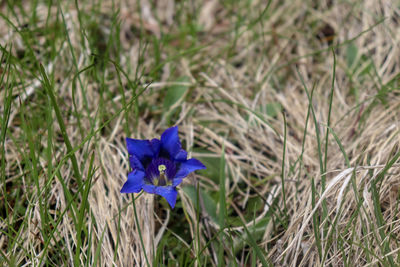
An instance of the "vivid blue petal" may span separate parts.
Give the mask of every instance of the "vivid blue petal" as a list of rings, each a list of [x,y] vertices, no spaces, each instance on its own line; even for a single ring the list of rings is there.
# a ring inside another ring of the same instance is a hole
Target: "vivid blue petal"
[[[183,162],[181,161],[186,161],[187,157],[187,152],[185,150],[181,149],[180,150],[174,157],[175,160],[178,161]]]
[[[173,178],[172,185],[172,186],[176,187],[177,186],[182,182],[183,178],[175,178],[174,180]]]
[[[156,194],[157,194],[165,198],[171,207],[172,208],[174,208],[176,202],[177,196],[177,192],[174,186],[156,186],[148,184],[144,184],[146,185],[143,185],[143,190],[149,193]]]
[[[150,164],[146,167],[145,176],[148,180],[153,182],[155,178],[159,178],[160,174],[159,167],[160,165],[164,165],[165,169],[164,172],[166,176],[167,179],[173,179],[175,176],[177,171],[176,169],[176,165],[171,160],[163,158],[157,158],[152,160]],[[165,186],[166,180],[162,179],[158,180],[159,183],[156,185],[161,186]]]
[[[128,152],[130,155],[134,155],[140,160],[141,160],[145,157],[153,157],[154,155],[151,144],[149,140],[140,140],[128,138],[126,138],[127,148]]]
[[[129,159],[131,168],[134,170],[139,170],[144,171],[144,168],[141,162],[140,161],[135,155],[131,154],[130,156],[129,154]]]
[[[171,207],[173,209],[176,203],[177,195],[178,194],[175,188],[176,187],[168,186],[166,187],[158,187],[156,193],[160,195],[165,198]]]
[[[190,173],[196,170],[201,169],[205,169],[206,167],[198,160],[194,158],[192,158],[182,163],[181,164],[179,169],[176,175],[175,174],[175,179],[178,178],[183,178],[187,176]]]
[[[152,149],[155,157],[157,157],[159,153],[161,146],[161,141],[158,139],[155,138],[150,141],[151,143]]]
[[[123,193],[136,193],[140,192],[143,186],[144,182],[144,173],[145,172],[136,170],[128,174],[128,179],[123,186],[120,192]]]
[[[158,187],[152,184],[144,184],[143,186],[143,190],[148,193],[155,194],[156,192],[156,188]]]
[[[164,132],[161,136],[161,143],[163,148],[168,151],[169,155],[173,158],[179,153],[181,149],[181,145],[178,134],[178,128],[177,126],[166,129]]]

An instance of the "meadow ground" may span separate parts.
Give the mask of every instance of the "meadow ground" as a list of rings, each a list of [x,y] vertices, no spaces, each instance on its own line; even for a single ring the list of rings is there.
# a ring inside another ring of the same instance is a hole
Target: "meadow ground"
[[[334,1],[218,1],[130,0],[64,1],[0,1],[0,266],[315,266],[400,266],[400,260],[400,132],[400,3],[396,1]],[[119,193],[130,169],[125,141],[126,137],[144,139],[159,138],[163,130],[178,124],[183,147],[206,165],[207,169],[190,174],[178,188],[178,201],[173,210],[161,196],[143,193],[127,194]]]

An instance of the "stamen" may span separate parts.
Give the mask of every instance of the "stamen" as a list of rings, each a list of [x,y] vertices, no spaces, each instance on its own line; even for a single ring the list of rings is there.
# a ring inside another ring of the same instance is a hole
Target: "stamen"
[[[168,180],[165,173],[166,167],[166,166],[162,164],[158,166],[159,173],[160,183],[160,184],[164,185],[167,184]]]
[[[166,166],[162,164],[158,166],[158,168],[160,175],[165,173],[166,167]]]
[[[153,159],[151,163],[146,167],[146,181],[156,186],[168,186],[172,185],[174,177],[175,177],[176,173],[176,167],[175,163],[167,159],[163,158],[155,158],[157,159]]]

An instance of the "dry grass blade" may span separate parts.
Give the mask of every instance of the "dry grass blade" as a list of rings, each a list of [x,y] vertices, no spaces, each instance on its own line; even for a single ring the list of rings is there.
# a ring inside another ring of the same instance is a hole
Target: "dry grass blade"
[[[102,0],[91,4],[84,1],[39,1],[0,1],[0,138],[0,264],[20,266],[34,265],[165,266],[220,266],[224,263],[241,266],[260,266],[262,262],[280,266],[399,266],[400,154],[400,6],[390,1],[226,1],[154,1]],[[145,194],[121,194],[120,190],[130,169],[124,138],[150,139],[159,137],[164,129],[179,123],[179,135],[190,156],[199,158],[208,168],[191,175],[178,187],[179,194],[176,207],[172,211],[161,197]],[[219,163],[224,153],[223,173]]]

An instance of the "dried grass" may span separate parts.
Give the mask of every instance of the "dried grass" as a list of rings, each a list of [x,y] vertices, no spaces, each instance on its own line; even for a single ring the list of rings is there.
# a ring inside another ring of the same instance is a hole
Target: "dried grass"
[[[167,62],[161,69],[162,74],[139,99],[148,106],[161,105],[165,87],[175,84],[169,75],[189,77],[192,90],[187,100],[178,104],[182,110],[176,121],[180,126],[180,135],[189,150],[195,145],[207,149],[209,157],[219,159],[224,143],[229,179],[226,183],[227,205],[243,218],[249,199],[260,196],[266,201],[265,206],[256,216],[256,222],[264,217],[274,199],[283,208],[281,179],[282,161],[285,160],[285,193],[289,217],[287,229],[275,229],[273,219],[267,224],[260,243],[275,266],[318,266],[322,260],[318,253],[313,226],[313,215],[320,214],[325,200],[329,220],[321,222],[322,251],[326,251],[325,265],[344,266],[343,252],[351,257],[350,264],[356,266],[380,265],[378,259],[388,258],[383,253],[370,187],[385,165],[399,149],[399,109],[400,97],[398,91],[386,92],[384,105],[376,97],[380,90],[400,74],[400,9],[390,2],[372,0],[353,2],[323,1],[319,3],[299,1],[273,2],[267,12],[269,19],[253,23],[265,5],[262,1],[252,1],[249,8],[255,12],[243,14],[248,21],[239,27],[235,37],[234,24],[239,18],[227,7],[215,0],[182,2],[170,0],[154,2],[140,1],[141,17],[136,3],[126,0],[116,4],[120,8],[122,50],[118,59],[123,69],[139,67],[145,73],[155,65],[150,43],[141,66],[136,65],[141,54],[136,30],[142,28],[157,39],[164,33],[176,34],[186,19],[175,15],[178,9],[196,10],[198,24],[204,28],[197,38],[199,45],[206,45],[194,55]],[[140,239],[130,195],[121,195],[119,191],[128,171],[123,129],[124,118],[122,112],[108,127],[86,146],[75,153],[85,174],[88,167],[84,156],[89,150],[95,153],[95,166],[99,167],[88,198],[90,209],[86,224],[93,225],[93,245],[81,248],[96,253],[97,243],[101,238],[101,263],[105,266],[141,266],[146,262]],[[314,123],[310,115],[303,149],[303,138],[309,106],[309,101],[297,72],[301,74],[309,91],[314,88],[312,102],[322,139],[326,133],[333,60],[328,48],[328,37],[317,38],[326,24],[335,31],[334,42],[343,43],[370,28],[352,42],[358,50],[354,67],[347,65],[347,45],[335,49],[337,61],[331,125],[349,157],[350,167],[347,167],[341,150],[333,137],[328,138],[327,185],[313,209],[311,179],[315,181],[317,192],[321,192],[321,177]],[[54,70],[56,79],[61,79],[57,92],[61,108],[66,114],[75,98],[77,109],[85,112],[85,96],[90,114],[81,119],[88,132],[102,97],[97,84],[87,75],[81,76],[87,95],[78,90],[73,97],[72,83],[79,84],[67,73],[73,65],[69,48],[65,45],[51,64],[45,68],[50,72]],[[154,212],[156,201],[152,196],[143,194],[137,199],[136,204],[144,246],[149,260],[153,259],[155,249],[168,229],[172,211]],[[400,170],[397,162],[383,178],[378,192],[385,224],[382,229],[390,235],[389,252],[397,259],[400,238],[397,213]],[[18,263],[38,265],[25,258],[25,250],[40,257],[42,252],[41,223],[38,208],[33,208],[26,215],[29,219],[20,233],[21,247],[3,253],[16,255]],[[203,247],[212,234],[219,230],[219,226],[206,218],[210,215],[203,209],[199,224],[201,236],[197,235],[195,205],[181,189],[179,198],[185,210],[192,240],[182,240],[195,256],[199,240]],[[5,143],[6,170],[7,184],[22,178],[21,189],[39,197],[35,188],[24,180],[22,161],[19,150],[30,150],[27,146],[7,137]],[[28,85],[13,89],[20,97],[15,99],[9,122],[9,133],[18,141],[22,130],[18,119],[21,101],[28,105],[36,100],[41,89],[39,79],[33,77],[24,77]],[[88,65],[91,51],[83,47],[76,8],[73,4],[62,4],[71,44],[76,54],[79,70]],[[142,109],[132,138],[156,138],[166,127],[165,118],[147,108]],[[65,240],[64,244],[70,245],[68,258],[73,259],[76,231],[70,217],[65,215],[58,226],[59,235],[49,246],[56,247],[56,240]],[[66,200],[60,180],[53,180],[49,194],[55,218],[66,208]],[[0,45],[13,43],[13,54],[24,48],[20,37],[4,20],[0,20]],[[259,108],[278,102],[284,110],[287,121],[287,152],[283,160],[284,123],[281,112],[271,117]],[[195,175],[185,180],[186,184],[200,185],[205,191],[218,192],[219,186],[208,177]],[[78,145],[82,140],[75,117],[67,114],[64,118],[73,146]],[[111,96],[109,106],[124,107],[116,78],[107,81],[107,90]],[[104,17],[104,25],[100,28],[107,37],[109,33],[111,1],[103,1],[100,12]],[[67,161],[59,171],[66,184],[73,184],[72,166]],[[64,143],[57,138],[53,164],[57,164],[66,152]],[[38,28],[45,25],[46,12],[38,12]],[[374,260],[367,260],[363,246],[373,249]],[[5,235],[0,235],[0,248],[5,248],[10,241]],[[216,259],[212,246],[202,252]],[[116,74],[111,65],[106,71],[106,76]],[[91,6],[82,4],[82,12],[90,12]],[[168,46],[161,55],[164,60],[169,56]],[[47,177],[43,172],[40,187],[44,187]],[[233,227],[234,232],[243,233],[243,227]],[[43,131],[42,142],[45,147],[47,133]],[[243,13],[238,3],[235,11],[238,15]],[[352,191],[352,178],[359,194]],[[150,80],[143,78],[140,85],[145,86]],[[361,215],[352,218],[359,206]],[[128,90],[124,98],[129,99],[133,94]],[[176,257],[167,251],[163,257]],[[3,104],[5,94],[1,92],[0,97]],[[254,181],[266,178],[260,185]],[[43,161],[41,165],[44,171],[47,163]],[[370,68],[369,76],[362,72]],[[122,83],[127,86],[127,80],[122,77]],[[88,260],[81,256],[82,265]],[[302,162],[294,164],[302,155]],[[191,153],[196,157],[205,154]],[[1,229],[7,226],[2,220]],[[373,26],[383,18],[383,23]]]

